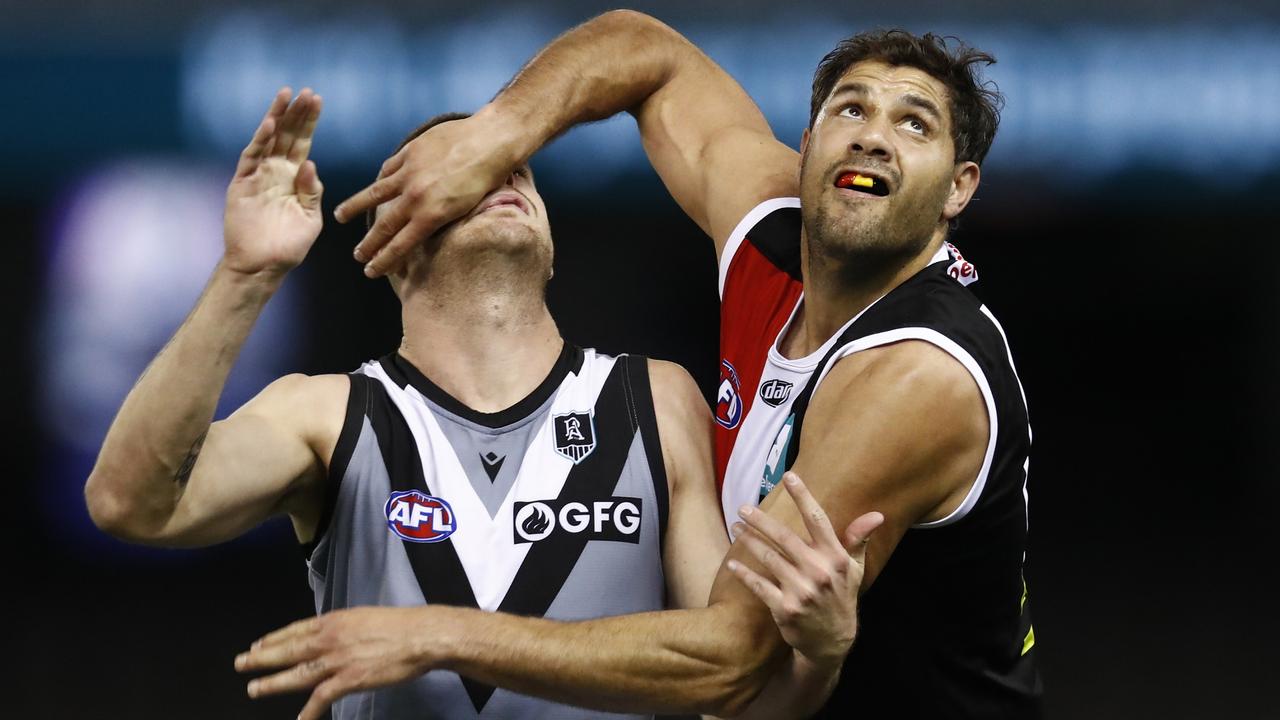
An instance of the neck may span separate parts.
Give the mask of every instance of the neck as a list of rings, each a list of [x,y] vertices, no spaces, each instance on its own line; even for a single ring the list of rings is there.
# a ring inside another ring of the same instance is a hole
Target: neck
[[[543,281],[531,282],[529,271],[505,272],[500,269],[482,267],[455,272],[434,264],[424,278],[402,288],[403,340],[398,352],[434,383],[463,404],[479,412],[498,412],[514,405],[538,387],[552,369],[562,349],[563,341],[545,303]]]
[[[783,353],[789,357],[800,357],[814,352],[850,320],[893,289],[926,267],[944,240],[945,232],[936,233],[919,253],[873,267],[868,265],[828,258],[812,258],[807,236],[802,231],[801,256],[802,279],[804,288],[804,305],[784,343]]]

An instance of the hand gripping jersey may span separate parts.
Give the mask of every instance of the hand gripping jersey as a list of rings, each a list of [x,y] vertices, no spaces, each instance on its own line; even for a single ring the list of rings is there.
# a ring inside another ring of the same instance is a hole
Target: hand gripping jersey
[[[317,612],[362,605],[403,606],[446,604],[563,620],[573,620],[662,609],[665,591],[660,551],[667,517],[667,485],[644,357],[608,357],[567,345],[549,376],[531,395],[507,410],[492,414],[476,413],[442,391],[397,353],[368,363],[352,374],[347,416],[331,461],[329,495],[309,565]],[[333,705],[334,718],[562,718],[629,717],[573,708],[473,682],[447,671],[434,671],[406,684],[348,696]]]
[[[843,717],[836,709],[849,708],[856,716],[916,718],[1039,718],[1040,682],[1032,651],[1034,641],[1022,572],[1027,532],[1026,482],[1031,435],[1024,396],[1001,326],[966,286],[977,279],[976,271],[951,244],[943,245],[929,265],[853,318],[810,356],[787,360],[777,349],[802,301],[799,249],[801,222],[798,198],[767,200],[748,214],[731,235],[721,262],[721,383],[717,400],[717,458],[725,517],[732,520],[741,504],[760,502],[795,460],[809,402],[837,360],[863,350],[905,340],[926,341],[948,353],[967,369],[980,389],[991,428],[983,464],[964,501],[950,516],[910,528],[861,602],[859,635],[845,663],[836,691],[819,717]]]

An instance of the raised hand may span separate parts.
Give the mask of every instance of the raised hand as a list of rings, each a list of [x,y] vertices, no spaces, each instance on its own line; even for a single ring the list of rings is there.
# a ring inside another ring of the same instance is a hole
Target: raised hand
[[[377,221],[354,250],[355,259],[366,264],[365,275],[376,278],[397,268],[410,249],[450,222],[468,213],[491,191],[500,185],[523,159],[513,147],[499,121],[481,112],[470,117],[437,125],[413,140],[383,164],[377,180],[338,206],[334,213],[339,222],[346,222],[379,205],[384,206]]]
[[[241,154],[234,176],[228,188],[224,222],[225,253],[223,263],[229,269],[248,274],[267,272],[283,274],[301,262],[319,234],[322,224],[320,205],[322,189],[315,165],[308,157],[323,101],[309,89],[305,89],[290,103],[292,92],[287,86],[278,92],[248,145]]]
[[[836,535],[826,514],[794,472],[784,474],[783,483],[799,509],[812,541],[807,542],[782,523],[757,508],[745,507],[739,513],[743,520],[733,526],[736,542],[742,543],[776,578],[775,582],[737,561],[730,561],[728,567],[769,609],[784,639],[799,653],[818,666],[839,666],[851,645],[857,632],[857,599],[864,573],[865,549],[870,535],[884,520],[879,512],[867,513],[855,519],[846,529],[843,543]]]

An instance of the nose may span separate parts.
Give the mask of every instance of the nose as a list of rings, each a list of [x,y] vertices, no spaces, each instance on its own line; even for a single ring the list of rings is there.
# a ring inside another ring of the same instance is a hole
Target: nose
[[[854,154],[867,155],[880,160],[890,160],[893,154],[892,147],[888,139],[888,129],[885,125],[884,121],[877,118],[859,126],[850,142],[850,149]]]

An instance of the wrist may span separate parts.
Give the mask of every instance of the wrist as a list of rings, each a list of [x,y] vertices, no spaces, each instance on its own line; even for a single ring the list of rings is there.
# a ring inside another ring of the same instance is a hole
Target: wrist
[[[425,605],[413,609],[415,616],[413,637],[417,639],[414,651],[415,664],[423,673],[437,669],[453,670],[459,658],[459,652],[462,644],[458,642],[453,630],[458,624],[448,617],[451,607]]]
[[[838,676],[843,665],[845,655],[823,658],[812,658],[797,650],[793,649],[793,662],[797,673],[813,676],[826,676],[833,677]]]
[[[508,96],[505,91],[478,111],[472,116],[486,127],[485,135],[491,147],[500,149],[504,153],[503,162],[513,168],[525,162],[550,139],[551,133],[542,127],[545,123],[540,123],[540,114]]]
[[[288,268],[273,268],[249,270],[238,268],[224,256],[215,268],[213,282],[226,285],[250,296],[262,296],[264,300],[274,294],[279,288],[288,272]]]

